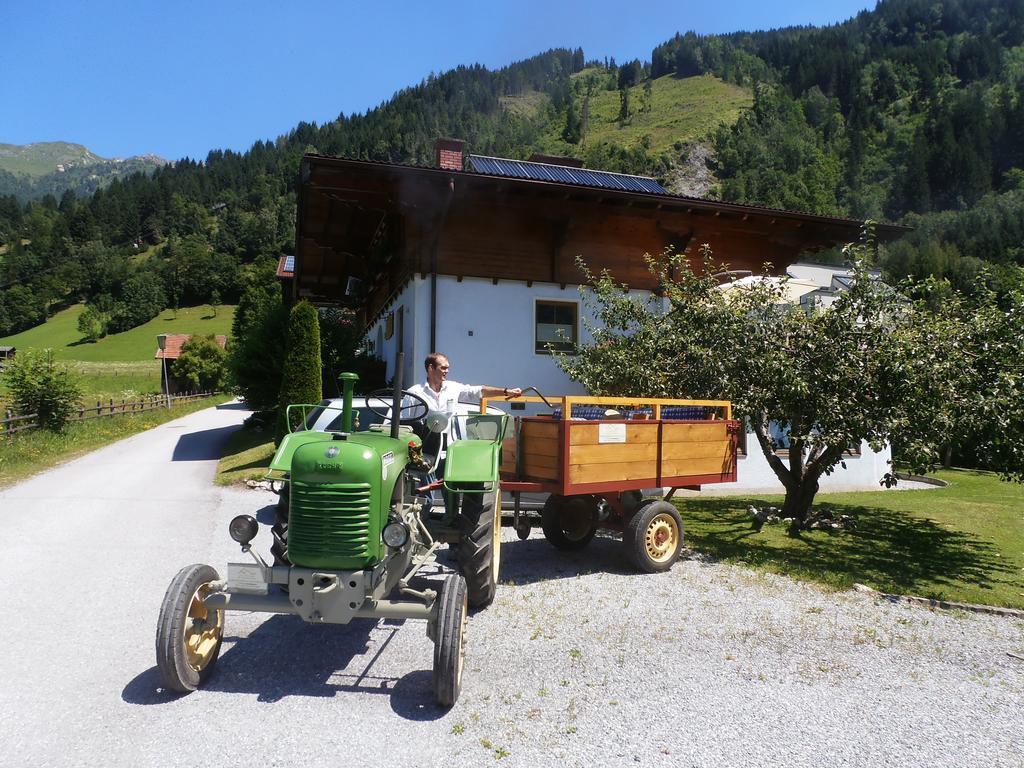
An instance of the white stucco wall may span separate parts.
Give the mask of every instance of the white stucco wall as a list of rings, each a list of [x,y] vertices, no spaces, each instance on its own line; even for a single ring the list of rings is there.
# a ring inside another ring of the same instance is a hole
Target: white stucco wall
[[[497,285],[487,279],[438,276],[436,350],[449,356],[452,378],[463,383],[516,387],[534,386],[546,394],[583,394],[583,388],[565,375],[549,355],[534,353],[535,300],[542,299],[581,304],[578,286],[568,285],[564,290],[557,284],[535,283],[530,288],[523,282],[499,281]],[[374,342],[374,354],[387,361],[387,377],[392,376],[398,333],[381,343],[387,315],[394,310],[397,321],[399,307],[405,308],[406,383],[411,384],[424,378],[423,360],[430,350],[430,278],[415,276],[404,289],[396,301],[368,330],[367,339]],[[590,340],[582,321],[587,309],[581,305],[579,331],[584,342]]]
[[[523,282],[468,278],[438,276],[436,349],[450,357],[452,379],[465,383],[515,387],[535,386],[546,395],[585,394],[582,386],[566,377],[549,355],[534,353],[535,300],[542,299],[580,303],[579,333],[584,342],[590,341],[583,318],[593,316],[582,302],[578,287],[538,282],[529,287]],[[430,278],[413,277],[391,307],[369,327],[366,338],[374,344],[374,353],[387,362],[387,379],[392,378],[397,343],[399,310],[404,310],[405,386],[409,386],[424,379],[423,360],[430,351]],[[821,489],[879,489],[879,479],[889,470],[890,449],[876,453],[863,443],[860,455],[845,458],[847,467],[821,479]],[[782,487],[769,466],[752,433],[747,436],[749,454],[738,459],[738,482],[721,486],[738,489],[782,491]],[[395,332],[391,339],[383,339],[388,313],[395,312]],[[649,298],[649,292],[635,292],[639,296]]]

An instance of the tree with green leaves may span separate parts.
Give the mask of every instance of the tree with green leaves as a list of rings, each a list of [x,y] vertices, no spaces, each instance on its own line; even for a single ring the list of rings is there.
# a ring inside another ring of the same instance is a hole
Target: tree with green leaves
[[[36,414],[36,423],[47,430],[61,432],[78,407],[82,392],[80,384],[67,366],[56,361],[51,349],[39,351],[30,350],[20,354],[3,368],[2,377],[10,393],[18,413],[23,415]]]
[[[920,387],[918,397],[927,398],[929,418],[925,430],[928,435],[915,441],[920,447],[919,464],[948,464],[953,455],[967,458],[970,466],[979,466],[1000,472],[1004,477],[1024,482],[1024,399],[1024,290],[1018,288],[1001,297],[988,286],[988,276],[983,272],[977,278],[978,284],[968,296],[952,289],[947,282],[931,278],[911,287],[933,322],[919,327],[911,337],[911,363],[939,369],[931,387]],[[908,423],[903,439],[914,438],[922,423]]]
[[[87,304],[79,316],[77,323],[77,329],[82,335],[85,340],[92,342],[98,341],[106,335],[107,325],[109,318],[99,311],[99,310],[94,304]]]
[[[852,271],[852,284],[830,307],[812,311],[786,303],[784,281],[767,276],[747,287],[723,290],[712,276],[717,270],[705,248],[703,270],[695,271],[685,257],[669,253],[649,264],[664,293],[646,300],[636,299],[605,275],[593,280],[592,302],[597,320],[590,328],[594,342],[579,346],[575,355],[558,357],[560,366],[593,394],[658,397],[721,398],[731,400],[738,418],[746,421],[767,461],[786,491],[782,516],[792,518],[793,534],[807,525],[820,478],[841,466],[848,451],[865,441],[875,450],[899,440],[903,459],[918,467],[933,463],[944,426],[932,417],[936,404],[951,397],[957,381],[948,379],[948,331],[925,304],[907,299],[873,278],[868,267],[875,251],[870,243],[846,248]],[[998,395],[1001,403],[1019,418],[1021,408],[1008,402],[1019,390],[1007,384]],[[788,438],[788,457],[777,455],[779,426]]]
[[[298,425],[301,414],[292,414],[293,420],[290,426],[286,418],[287,405],[292,404],[316,404],[322,399],[321,371],[322,366],[320,340],[319,318],[316,308],[307,301],[301,301],[292,308],[289,316],[287,342],[279,399],[279,412],[276,439],[278,443],[290,430]]]
[[[249,268],[249,283],[242,295],[233,317],[228,363],[231,384],[252,411],[269,416],[276,411],[281,387],[287,328],[287,310],[282,301],[280,285],[274,275],[276,262],[269,260]]]
[[[108,324],[108,330],[115,333],[125,331],[143,324],[154,318],[166,307],[167,303],[161,279],[153,272],[148,270],[140,270],[127,279],[124,285],[121,299],[115,302],[114,310]]]
[[[3,307],[0,316],[5,317],[6,325],[0,331],[4,335],[13,334],[32,327],[44,321],[46,316],[46,309],[44,304],[28,285],[18,284],[5,289],[0,295],[0,303]]]
[[[193,336],[182,346],[181,355],[171,364],[171,371],[175,377],[188,383],[192,391],[218,391],[224,386],[227,376],[226,352],[217,341],[216,337],[211,334],[203,336]]]

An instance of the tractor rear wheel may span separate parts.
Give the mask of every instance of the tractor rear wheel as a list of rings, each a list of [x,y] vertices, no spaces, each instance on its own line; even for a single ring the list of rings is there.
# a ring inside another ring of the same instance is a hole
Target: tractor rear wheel
[[[443,707],[451,707],[460,695],[465,652],[465,631],[467,616],[467,585],[462,576],[455,574],[447,577],[442,586],[437,602],[437,625],[434,651],[433,674],[433,688],[436,701]]]
[[[593,538],[597,529],[598,512],[597,499],[592,496],[575,496],[567,497],[553,493],[546,502],[541,515],[542,530],[547,541],[559,550],[578,550],[587,546]]]
[[[500,571],[501,533],[501,509],[499,491],[495,490],[487,493],[472,493],[466,492],[462,493],[461,518],[462,535],[458,543],[457,560],[461,571],[465,578],[468,590],[468,604],[474,608],[487,607],[494,599]]]
[[[202,601],[210,591],[210,582],[219,581],[218,572],[209,565],[195,564],[181,569],[172,581],[165,595],[159,615],[156,639],[157,664],[164,688],[183,693],[194,691],[210,676],[219,655],[224,627],[224,610],[208,609]]]
[[[655,500],[645,505],[630,519],[625,528],[623,536],[627,557],[640,570],[646,573],[660,572],[669,570],[681,552],[682,545],[683,525],[678,511],[674,505],[664,500]]]

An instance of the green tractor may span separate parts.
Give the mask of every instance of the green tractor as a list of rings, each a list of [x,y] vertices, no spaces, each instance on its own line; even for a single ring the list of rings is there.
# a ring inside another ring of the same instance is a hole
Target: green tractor
[[[449,425],[450,415],[429,412],[426,403],[400,386],[368,395],[367,406],[385,420],[362,431],[352,431],[352,396],[356,375],[343,373],[342,432],[294,431],[281,442],[270,467],[287,480],[273,534],[273,560],[269,563],[250,546],[259,529],[254,517],[241,514],[229,523],[229,533],[253,562],[229,563],[225,580],[209,565],[191,565],[178,572],[166,592],[158,620],[155,652],[164,688],[184,693],[196,690],[210,676],[219,655],[227,610],[297,615],[309,623],[346,624],[354,618],[424,619],[434,645],[433,691],[439,705],[452,706],[461,689],[467,607],[483,607],[494,599],[500,562],[501,511],[498,472],[507,416],[487,413],[456,417],[461,423]],[[455,547],[461,574],[446,575],[438,590],[411,581],[444,542]],[[440,450],[432,457],[423,450],[450,432],[459,437],[447,445],[443,479],[436,479]]]

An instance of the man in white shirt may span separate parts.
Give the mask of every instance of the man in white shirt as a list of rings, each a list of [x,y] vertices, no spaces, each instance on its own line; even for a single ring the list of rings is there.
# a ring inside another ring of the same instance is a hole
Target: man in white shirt
[[[450,366],[448,358],[441,353],[433,352],[425,359],[426,381],[410,387],[407,391],[418,396],[424,400],[432,411],[441,411],[453,415],[456,411],[456,404],[466,397],[479,401],[482,397],[491,398],[500,397],[511,398],[520,396],[522,392],[521,388],[504,388],[485,385],[466,385],[447,378]]]

